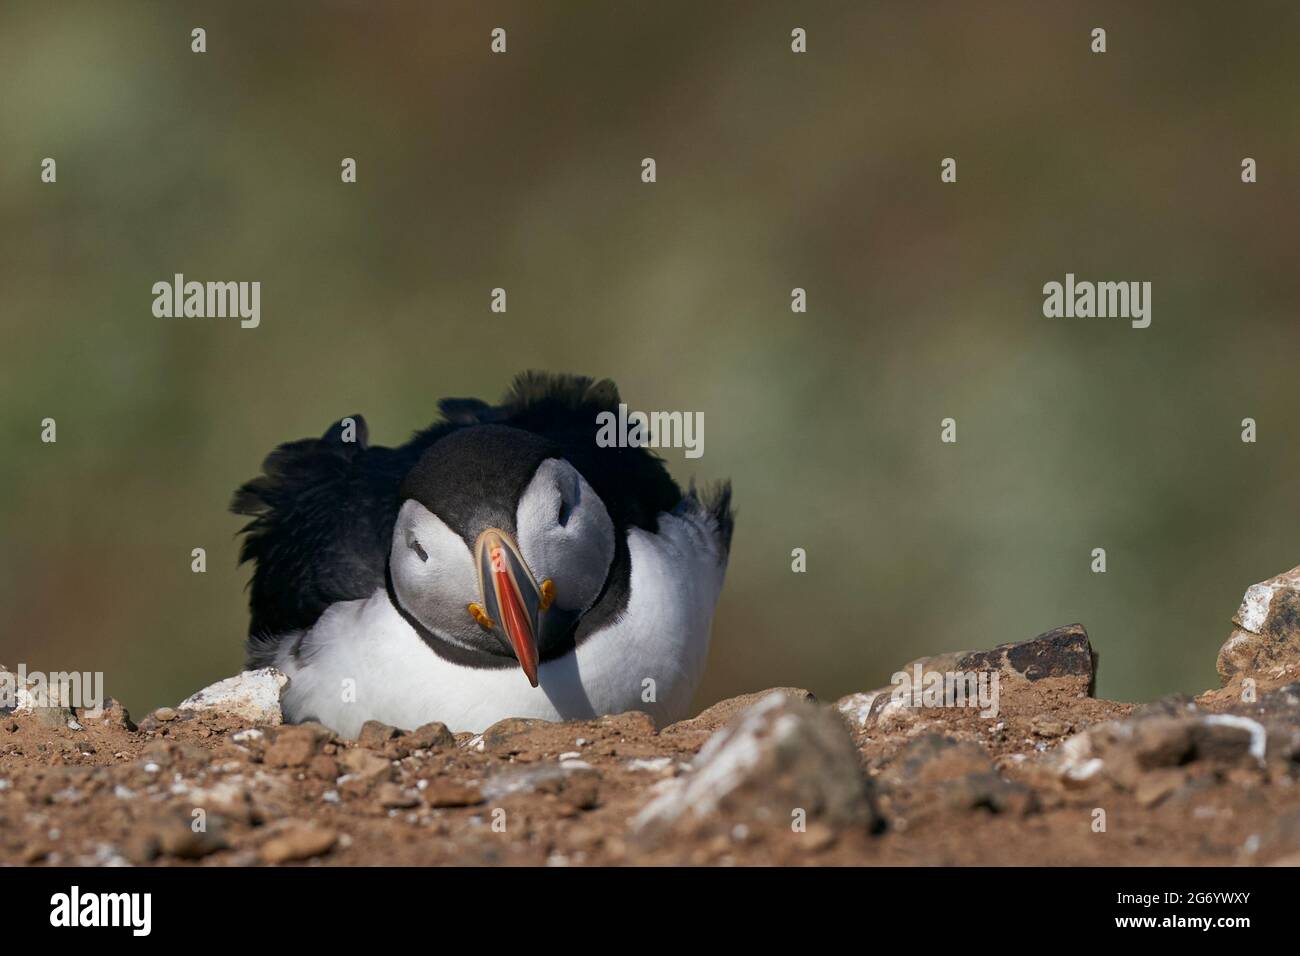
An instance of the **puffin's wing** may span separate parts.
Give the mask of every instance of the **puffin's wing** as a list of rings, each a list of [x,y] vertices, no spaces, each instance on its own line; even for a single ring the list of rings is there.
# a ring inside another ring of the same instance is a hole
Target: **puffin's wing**
[[[321,438],[284,443],[268,455],[263,464],[263,474],[243,484],[232,497],[231,512],[253,518],[242,530],[241,562],[254,561],[256,566],[250,586],[249,662],[262,664],[280,636],[311,626],[332,603],[367,597],[384,585],[384,571],[398,506],[396,489],[410,464],[404,451],[368,446],[367,426],[359,414],[337,421]]]

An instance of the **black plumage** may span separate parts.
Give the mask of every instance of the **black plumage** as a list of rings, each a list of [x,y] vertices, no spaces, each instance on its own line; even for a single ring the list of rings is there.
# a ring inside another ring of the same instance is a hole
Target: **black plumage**
[[[230,510],[253,518],[244,528],[240,560],[257,564],[250,586],[249,663],[261,666],[271,657],[280,635],[310,627],[331,604],[368,597],[384,586],[392,534],[400,505],[408,497],[424,498],[451,485],[460,489],[461,508],[444,508],[441,517],[472,546],[484,513],[513,516],[513,503],[537,464],[545,457],[564,457],[579,471],[603,501],[615,527],[620,553],[603,596],[580,630],[589,631],[614,616],[626,601],[627,573],[625,534],[631,526],[657,531],[657,514],[675,508],[684,496],[657,456],[645,448],[600,448],[595,443],[597,413],[616,410],[621,400],[612,381],[528,371],[518,376],[503,403],[493,406],[476,399],[445,399],[438,403],[442,418],[398,448],[370,447],[364,418],[354,414],[355,441],[344,441],[346,418],[334,424],[319,438],[283,443],[264,460],[263,474],[238,488]],[[690,490],[715,517],[724,551],[729,548],[732,525],[729,484],[723,483],[703,494]]]

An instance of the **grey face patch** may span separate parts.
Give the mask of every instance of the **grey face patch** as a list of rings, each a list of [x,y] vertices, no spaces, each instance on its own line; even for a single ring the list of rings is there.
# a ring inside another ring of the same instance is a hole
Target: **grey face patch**
[[[493,588],[484,587],[492,568],[478,565],[491,559],[488,551],[474,553],[480,535],[494,527],[515,538],[519,550],[505,549],[501,559],[512,562],[527,616],[536,623],[537,655],[542,662],[564,655],[593,630],[580,627],[584,616],[606,592],[617,552],[613,523],[601,499],[569,462],[545,457],[524,482],[508,520],[485,502],[461,507],[459,528],[415,498],[402,502],[390,557],[391,592],[394,602],[435,652],[461,664],[492,667],[519,666],[502,630],[482,627],[469,612],[469,603],[481,603],[488,617],[499,624],[504,612]],[[540,612],[538,586],[549,578],[555,589],[555,604]],[[626,599],[625,590],[607,593],[622,606]],[[465,533],[487,521],[472,541],[466,542]]]
[[[462,538],[419,502],[408,499],[399,510],[389,558],[389,577],[400,608],[412,616],[434,639],[472,651],[496,655],[501,650],[468,613],[468,604],[479,600],[477,578],[472,555]]]
[[[555,607],[579,616],[594,604],[608,581],[616,549],[614,525],[603,502],[577,470],[569,462],[559,459],[547,459],[541,463],[520,498],[517,511],[518,541],[524,558],[538,581],[551,579],[555,587]]]

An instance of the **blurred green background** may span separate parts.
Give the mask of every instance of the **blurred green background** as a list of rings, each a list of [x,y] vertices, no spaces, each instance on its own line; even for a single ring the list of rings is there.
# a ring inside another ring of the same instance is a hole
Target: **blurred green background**
[[[247,614],[228,498],[271,448],[360,410],[378,443],[397,443],[432,420],[440,396],[500,397],[514,372],[530,367],[614,377],[633,408],[703,411],[705,457],[665,454],[678,479],[732,477],[739,521],[700,703],[775,684],[806,685],[824,698],[884,684],[899,664],[926,653],[994,645],[1081,620],[1101,654],[1100,693],[1132,700],[1215,685],[1214,656],[1245,587],[1300,562],[1296,525],[1300,126],[1296,121],[1297,4],[791,3],[6,3],[0,6],[0,314],[2,324],[0,662],[45,670],[104,670],[109,691],[138,713],[239,669]],[[261,280],[262,327],[243,331],[235,321],[155,319],[150,286],[179,272],[198,280]],[[1042,317],[1042,286],[1069,271],[1083,279],[1152,281],[1154,323]],[[508,29],[508,54],[489,54],[489,30]],[[957,418],[959,443],[940,444],[939,421]],[[1243,156],[1259,160],[1259,183],[1239,182]],[[358,159],[359,183],[340,183],[341,158]],[[509,290],[508,314],[488,311],[494,286]],[[1109,53],[1088,51],[1093,26],[1107,28]],[[809,313],[790,313],[792,287],[808,289]],[[939,161],[958,159],[958,183],[940,184]],[[1244,416],[1259,421],[1258,445],[1239,441]],[[1089,572],[1092,548],[1107,548],[1109,573]],[[190,573],[191,548],[207,548],[208,573]],[[808,549],[808,573],[791,574],[791,548]],[[808,30],[809,53],[789,52],[794,26]],[[207,29],[208,53],[190,53],[192,27]],[[639,182],[644,156],[658,160],[658,183]],[[39,442],[45,416],[58,420],[58,444]],[[58,160],[57,185],[38,179],[45,156]]]

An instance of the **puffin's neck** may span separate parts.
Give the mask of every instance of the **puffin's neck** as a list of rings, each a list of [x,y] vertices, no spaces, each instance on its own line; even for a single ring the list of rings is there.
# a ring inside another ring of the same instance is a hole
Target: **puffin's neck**
[[[442,638],[428,628],[404,607],[394,588],[390,562],[385,563],[385,585],[387,597],[393,608],[431,650],[448,662],[467,667],[495,669],[517,667],[518,663],[512,658],[469,649]]]

